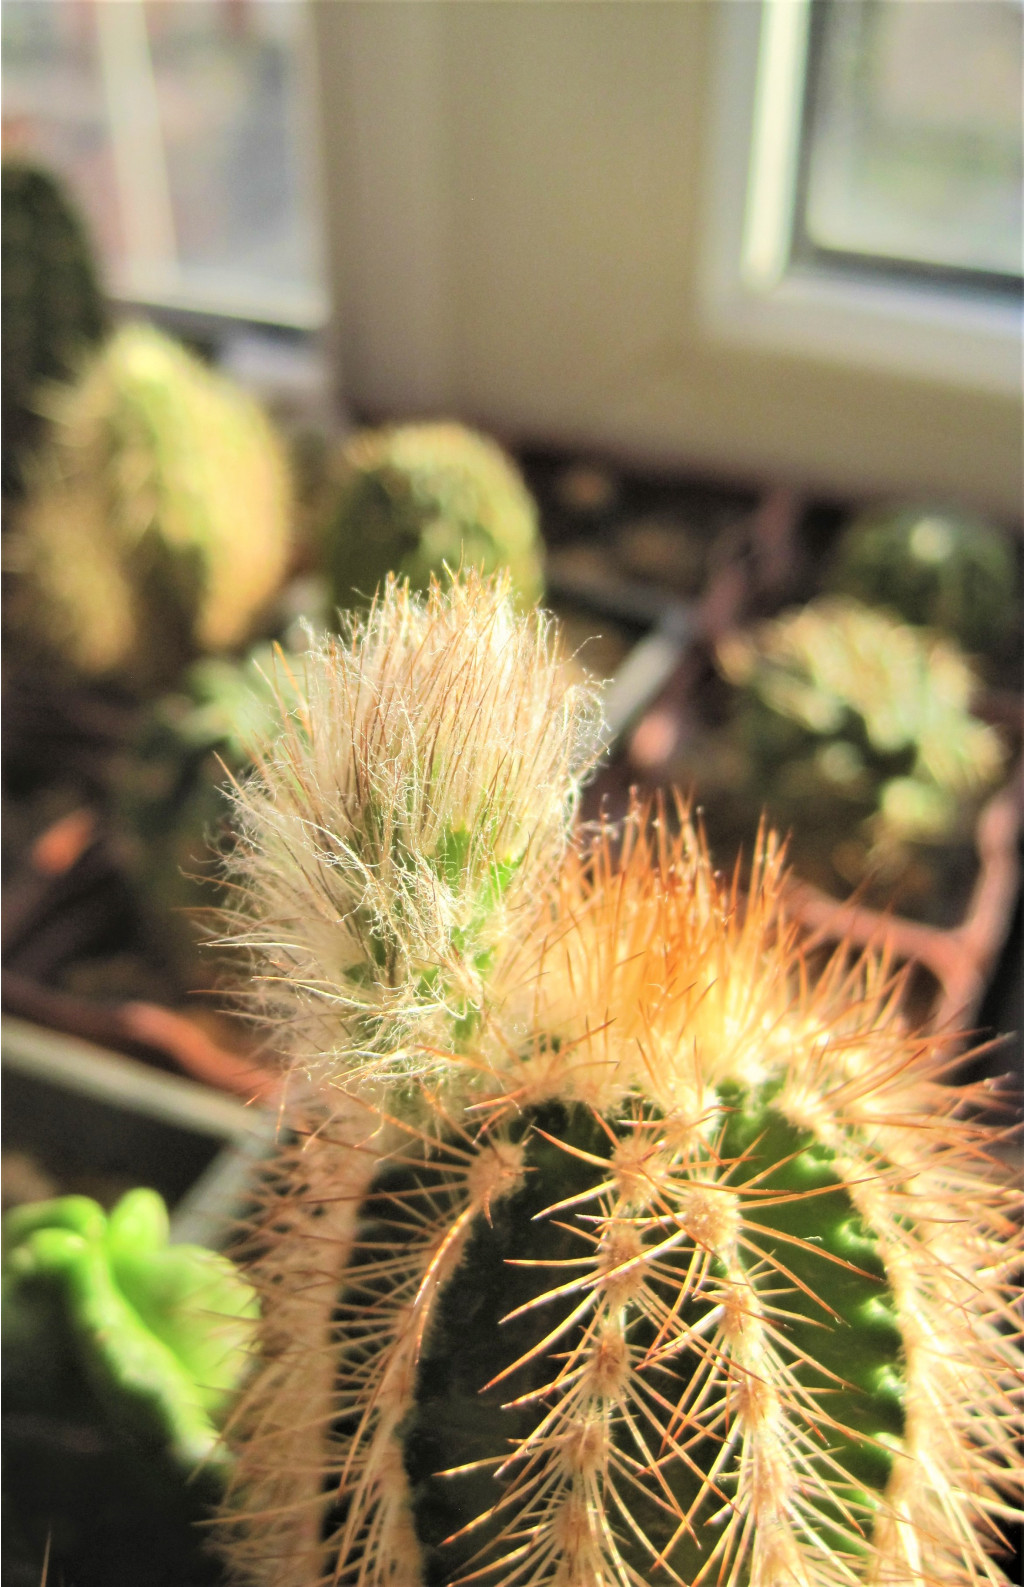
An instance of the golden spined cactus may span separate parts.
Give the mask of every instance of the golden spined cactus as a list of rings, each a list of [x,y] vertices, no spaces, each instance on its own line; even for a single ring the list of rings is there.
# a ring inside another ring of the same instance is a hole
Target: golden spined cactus
[[[431,422],[357,433],[345,445],[338,458],[332,505],[324,520],[324,558],[335,606],[343,610],[370,595],[389,572],[408,579],[414,589],[424,591],[445,566],[475,568],[488,574],[507,568],[515,597],[525,607],[537,601],[543,589],[542,553],[536,507],[514,463],[493,440],[454,422]]]
[[[287,1587],[437,1587],[472,1582],[538,1587],[912,1587],[1005,1582],[993,1555],[1018,1482],[1012,1397],[1021,1363],[1011,1323],[1016,1237],[970,1094],[947,1086],[948,1051],[904,1027],[897,984],[884,961],[838,953],[816,975],[785,909],[780,853],[762,838],[746,893],[717,875],[686,814],[634,809],[620,828],[602,826],[586,852],[570,848],[557,872],[541,866],[479,961],[478,1018],[437,1024],[433,978],[412,977],[423,1023],[406,997],[400,1024],[378,1023],[372,1060],[358,1043],[329,1052],[299,1140],[281,1152],[255,1233],[265,1324],[263,1361],[234,1427],[239,1460],[222,1532],[237,1581]],[[310,996],[338,997],[335,967],[290,947],[298,920],[321,918],[335,815],[310,784],[301,808],[324,858],[248,827],[251,907],[288,898],[249,938],[273,979],[275,1016],[315,1041],[332,1012],[310,1019]],[[363,759],[374,738],[358,729],[298,763],[282,746],[277,790],[315,774],[336,787],[338,760]],[[482,719],[476,688],[445,694],[453,739]],[[384,916],[362,944],[367,976],[385,1002],[393,989],[375,948]],[[434,611],[462,608],[461,633],[488,590],[457,587]],[[345,666],[368,668],[381,638],[365,629]],[[337,734],[308,692],[306,736]],[[404,609],[392,594],[385,625],[397,645]],[[572,759],[564,759],[560,812],[572,804]],[[470,857],[460,872],[469,897],[480,891]],[[378,738],[382,777],[397,744]],[[533,794],[534,820],[553,806]]]
[[[553,626],[543,614],[520,620],[509,606],[507,577],[491,583],[472,573],[445,595],[436,583],[423,600],[392,579],[367,614],[351,618],[346,638],[327,638],[281,676],[281,716],[274,734],[257,751],[258,772],[236,795],[239,837],[233,864],[246,901],[235,928],[258,966],[255,996],[306,1065],[342,1085],[365,1072],[373,1078],[417,1075],[437,1066],[426,1050],[428,1034],[446,1048],[469,1040],[484,1007],[484,988],[505,939],[557,871],[575,806],[579,775],[595,754],[599,713],[593,688],[567,681]]]
[[[281,583],[291,553],[290,487],[282,449],[263,414],[241,391],[149,325],[122,326],[74,384],[53,389],[49,398],[50,440],[36,461],[22,528],[44,619],[57,646],[78,669],[91,676],[116,675],[149,688],[173,681],[187,661],[200,654],[234,650],[252,634]]]

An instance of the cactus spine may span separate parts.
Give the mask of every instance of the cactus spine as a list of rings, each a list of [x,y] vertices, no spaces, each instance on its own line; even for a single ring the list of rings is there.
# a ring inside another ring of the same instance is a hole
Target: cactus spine
[[[72,662],[89,675],[117,674],[149,687],[173,681],[194,655],[235,649],[246,641],[280,584],[290,552],[289,482],[281,448],[263,414],[241,392],[149,325],[135,324],[121,328],[73,385],[55,389],[50,398],[51,440],[37,461],[32,496],[25,509],[24,531],[38,589],[50,626]]]
[[[234,932],[258,968],[253,994],[307,1077],[305,1127],[274,1170],[256,1240],[265,1325],[263,1363],[235,1422],[238,1461],[222,1534],[239,1582],[407,1587],[478,1581],[537,1587],[635,1587],[658,1582],[736,1587],[893,1587],[1006,1580],[990,1556],[1015,1478],[1011,1395],[1020,1359],[1008,1328],[1014,1245],[1008,1201],[985,1160],[985,1131],[967,1121],[971,1097],[946,1085],[943,1043],[907,1031],[889,966],[839,952],[816,977],[784,908],[780,851],[763,836],[746,893],[717,875],[684,810],[633,811],[620,829],[603,825],[587,850],[567,843],[591,707],[584,692],[563,695],[540,618],[513,620],[495,588],[474,578],[421,605],[392,585],[346,646],[322,649],[239,798],[242,906]]]

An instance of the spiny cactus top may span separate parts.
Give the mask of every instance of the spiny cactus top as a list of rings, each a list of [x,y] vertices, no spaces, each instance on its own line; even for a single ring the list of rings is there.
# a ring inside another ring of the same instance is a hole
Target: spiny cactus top
[[[241,937],[262,964],[266,1003],[314,1084],[303,1131],[275,1165],[256,1239],[265,1324],[263,1359],[234,1428],[239,1461],[222,1535],[239,1582],[425,1587],[472,1582],[542,1587],[883,1587],[1004,1582],[994,1556],[1019,1473],[1011,1438],[1018,1357],[1009,1315],[1015,1244],[1009,1200],[987,1163],[985,1131],[969,1122],[972,1097],[946,1086],[943,1044],[904,1028],[897,983],[884,961],[839,953],[816,974],[785,909],[778,847],[762,838],[747,891],[717,875],[684,810],[635,811],[553,865],[574,800],[573,703],[525,681],[536,664],[536,620],[517,626],[493,590],[475,580],[421,607],[393,587],[345,651],[320,653],[307,686],[295,689],[257,779],[239,794],[250,924]],[[516,728],[497,706],[525,688],[538,712]]]
[[[408,579],[413,587],[424,592],[443,566],[477,568],[488,574],[507,567],[516,598],[527,606],[540,596],[543,579],[536,507],[514,463],[493,440],[453,422],[431,422],[357,433],[346,443],[338,462],[335,499],[325,531],[325,560],[335,604],[342,610],[370,594],[390,571]]]
[[[279,443],[264,416],[245,394],[150,325],[123,326],[72,385],[52,389],[49,398],[50,440],[36,462],[23,527],[37,588],[55,637],[72,661],[89,675],[115,672],[150,682],[171,682],[195,654],[229,650],[244,643],[279,586],[291,551],[288,472]]]

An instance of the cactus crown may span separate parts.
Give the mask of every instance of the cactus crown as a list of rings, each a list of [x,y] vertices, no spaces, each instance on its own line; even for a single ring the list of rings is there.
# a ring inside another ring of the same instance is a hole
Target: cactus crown
[[[504,693],[502,656],[536,656],[536,620],[516,626],[493,587],[474,579],[420,607],[393,585],[345,650],[322,650],[254,784],[239,795],[251,923],[240,939],[264,964],[267,1012],[289,1028],[298,1061],[326,1081],[310,1094],[306,1132],[280,1155],[258,1235],[266,1321],[264,1361],[237,1419],[238,1463],[223,1535],[239,1581],[295,1584],[519,1583],[521,1587],[640,1587],[644,1584],[833,1587],[1003,1581],[987,1554],[1013,1473],[1010,1395],[1019,1358],[1009,1332],[1009,1200],[984,1167],[984,1133],[964,1118],[970,1098],[944,1085],[945,1048],[904,1028],[897,980],[883,960],[838,953],[817,973],[784,909],[779,847],[763,835],[747,890],[717,875],[683,807],[641,810],[561,853],[580,758],[566,746],[572,696],[550,729],[555,692]]]
[[[281,673],[277,735],[257,749],[258,774],[240,788],[236,801],[241,839],[236,855],[236,877],[248,898],[237,937],[271,973],[257,983],[265,1014],[293,1020],[293,1039],[304,1063],[340,1083],[425,1072],[430,1037],[450,1046],[468,1035],[483,1009],[483,989],[508,923],[545,890],[561,859],[580,773],[594,755],[598,717],[594,693],[584,684],[569,685],[544,616],[519,621],[509,609],[507,577],[493,585],[472,574],[445,595],[436,582],[424,602],[392,579],[367,615],[350,618],[347,639],[326,638],[302,658],[302,677]]]

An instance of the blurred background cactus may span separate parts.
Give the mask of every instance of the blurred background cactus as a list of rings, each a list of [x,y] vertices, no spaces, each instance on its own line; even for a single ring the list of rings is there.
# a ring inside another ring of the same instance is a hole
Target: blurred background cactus
[[[811,1587],[1006,1580],[988,1555],[1014,1470],[1012,1394],[1020,1361],[1010,1323],[1015,1243],[1006,1193],[993,1178],[970,1095],[944,1085],[948,1048],[906,1028],[889,966],[840,950],[817,975],[787,914],[778,847],[759,844],[748,894],[719,877],[683,809],[634,810],[581,853],[569,839],[583,759],[555,750],[586,727],[586,696],[570,690],[559,706],[550,640],[473,581],[419,609],[392,588],[346,649],[323,649],[313,689],[283,707],[253,780],[241,787],[235,874],[244,896],[230,929],[257,974],[251,992],[301,1075],[312,1076],[298,1144],[285,1146],[267,1184],[253,1276],[266,1308],[260,1365],[231,1432],[237,1458],[221,1533],[234,1580],[251,1584],[516,1582],[526,1587],[709,1581]],[[494,732],[517,719],[546,753],[519,753],[526,735]],[[524,842],[528,812],[544,814],[542,838]]]
[[[83,222],[58,178],[45,168],[14,158],[4,158],[0,172],[2,192],[2,358],[3,495],[18,494],[23,486],[24,451],[37,441],[42,419],[41,409],[47,384],[73,378],[89,351],[101,341],[108,329],[108,316],[89,239]]]
[[[291,551],[290,484],[282,449],[268,423],[251,399],[154,328],[136,323],[120,328],[72,384],[51,389],[48,400],[49,440],[34,462],[21,526],[41,623],[59,652],[88,677],[114,677],[145,693],[172,682],[195,655],[237,650],[254,633],[284,578]]]
[[[339,452],[324,529],[323,554],[333,606],[342,609],[371,596],[388,572],[409,578],[412,588],[425,591],[433,574],[441,574],[444,565],[474,567],[488,573],[507,567],[517,599],[526,607],[538,598],[543,588],[542,554],[536,507],[514,464],[494,441],[454,422],[417,424],[355,434]]]
[[[149,925],[152,940],[160,942],[177,997],[210,984],[217,972],[216,954],[199,946],[212,933],[204,923],[225,899],[221,885],[223,852],[229,838],[224,786],[228,779],[250,771],[250,750],[270,713],[275,689],[287,688],[288,661],[278,661],[271,645],[261,645],[244,658],[208,657],[192,663],[174,688],[151,702],[140,718],[136,734],[119,761],[113,785],[110,820],[122,866]]]
[[[832,562],[828,584],[834,591],[892,611],[909,623],[930,627],[952,638],[967,651],[985,657],[1000,654],[1019,619],[1019,599],[1016,558],[1009,538],[978,517],[945,509],[907,506],[873,510],[856,516],[841,535]]]
[[[800,876],[837,898],[856,890],[863,901],[944,926],[960,919],[975,872],[972,850],[974,825],[983,802],[1000,784],[1009,761],[1009,742],[999,730],[974,714],[981,694],[981,678],[955,641],[847,597],[827,596],[719,640],[701,698],[702,715],[672,757],[672,776],[699,799],[710,839],[724,864],[746,848],[761,812],[790,842],[791,859]]]
[[[905,839],[942,839],[955,829],[963,803],[995,784],[1006,758],[997,732],[970,714],[979,681],[956,644],[849,599],[826,597],[718,645],[718,661],[726,677],[742,691],[735,727],[752,758],[758,785],[769,804],[781,794],[830,785],[873,807],[872,830],[878,847]]]

